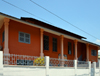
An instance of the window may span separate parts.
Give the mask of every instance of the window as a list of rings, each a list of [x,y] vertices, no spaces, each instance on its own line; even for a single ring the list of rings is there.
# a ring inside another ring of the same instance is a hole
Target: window
[[[73,50],[74,48],[74,55],[75,55],[75,43],[73,47],[74,47]]]
[[[95,50],[91,50],[91,54],[92,56],[96,56],[97,55],[97,51]]]
[[[4,42],[4,31],[2,34],[2,42]]]
[[[49,50],[49,36],[44,35],[44,40],[43,38],[44,44],[44,50]]]
[[[19,32],[19,42],[28,43],[30,43],[30,34],[25,33],[21,32]]]
[[[71,54],[71,42],[68,42],[68,54]]]
[[[53,38],[53,51],[56,52],[57,52],[57,38]]]

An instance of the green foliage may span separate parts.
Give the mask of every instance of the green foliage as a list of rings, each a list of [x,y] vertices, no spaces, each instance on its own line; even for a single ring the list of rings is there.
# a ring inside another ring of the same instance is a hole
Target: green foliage
[[[37,66],[43,66],[44,64],[44,57],[40,57],[34,60],[34,65]]]

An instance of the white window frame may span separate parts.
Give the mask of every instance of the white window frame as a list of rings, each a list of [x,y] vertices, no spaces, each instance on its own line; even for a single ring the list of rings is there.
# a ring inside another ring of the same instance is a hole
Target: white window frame
[[[19,32],[19,42],[30,44],[30,38],[30,34],[29,33]],[[20,41],[20,33],[23,33],[24,35],[24,41]],[[29,36],[29,38],[26,38],[29,39],[29,42],[27,42],[26,43],[25,38],[26,40],[25,34],[28,34]]]

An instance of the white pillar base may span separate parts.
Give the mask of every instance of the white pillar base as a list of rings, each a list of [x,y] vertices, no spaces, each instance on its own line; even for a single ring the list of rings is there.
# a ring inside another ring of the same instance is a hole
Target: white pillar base
[[[46,69],[46,76],[49,76],[49,56],[45,56],[45,61],[46,65],[45,63]]]
[[[0,51],[0,76],[3,76],[3,51]]]

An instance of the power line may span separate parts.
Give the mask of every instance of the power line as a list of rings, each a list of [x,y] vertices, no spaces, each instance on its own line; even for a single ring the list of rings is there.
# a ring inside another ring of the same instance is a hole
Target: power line
[[[42,8],[55,16],[67,23],[73,26],[87,34],[97,39],[98,39],[98,38],[92,35],[81,29],[69,22],[55,14],[43,7],[31,0],[30,0],[31,2]],[[8,4],[17,8],[31,15],[39,18],[47,22],[52,24],[52,23],[46,20],[44,20],[44,19],[37,16],[23,9],[12,4],[4,0],[1,0]]]
[[[31,0],[30,0],[31,2],[45,10],[58,18],[67,23],[78,29],[87,34],[94,38],[98,39],[98,38],[94,36],[83,30],[71,23],[57,15],[52,12],[48,10],[42,6]]]
[[[46,20],[35,15],[23,9],[12,4],[4,0],[1,0],[4,2],[12,6],[14,6],[14,7],[19,9],[31,15],[39,18],[51,24],[52,24],[52,23]]]

